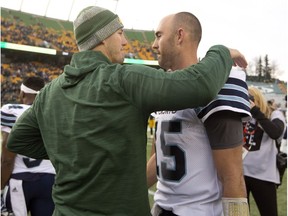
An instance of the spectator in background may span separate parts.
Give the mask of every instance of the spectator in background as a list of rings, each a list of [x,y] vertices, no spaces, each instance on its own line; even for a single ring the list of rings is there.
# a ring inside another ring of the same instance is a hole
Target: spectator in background
[[[286,153],[287,155],[287,96],[286,94],[284,98],[285,102],[285,110],[284,108],[283,112],[286,118],[286,126],[283,138],[281,143],[280,150],[280,151]]]
[[[286,126],[282,141],[281,142],[280,151],[286,153],[287,155],[287,120],[286,122]]]
[[[211,48],[201,62],[176,73],[169,73],[149,67],[138,65],[123,65],[124,55],[123,49],[127,43],[123,30],[123,25],[117,15],[106,9],[95,6],[91,6],[82,10],[74,21],[75,36],[80,52],[74,54],[70,64],[65,66],[64,73],[48,84],[40,93],[30,109],[22,115],[13,128],[8,141],[8,150],[35,158],[49,158],[55,167],[57,175],[53,189],[53,199],[55,203],[55,215],[84,216],[105,215],[146,216],[150,214],[146,177],[146,161],[147,123],[149,114],[157,110],[174,110],[204,105],[214,98],[227,79],[233,63],[232,57],[240,66],[247,65],[245,58],[236,50],[219,45]]]
[[[153,115],[150,115],[148,121],[148,125],[150,133],[150,138],[153,138],[153,136],[155,128],[155,119]]]
[[[6,104],[1,109],[1,124],[2,140],[1,163],[1,190],[8,186],[8,191],[5,204],[7,209],[15,214],[15,216],[26,216],[29,211],[31,216],[52,216],[54,209],[54,204],[52,198],[52,187],[54,183],[55,174],[55,170],[50,161],[39,159],[38,160],[26,157],[22,155],[10,152],[6,147],[8,136],[17,119],[30,107],[39,91],[44,87],[44,80],[39,77],[29,77],[24,79],[21,86],[20,97],[20,104]]]
[[[261,216],[277,216],[277,194],[276,187],[280,182],[279,172],[276,165],[276,156],[278,152],[275,140],[280,142],[284,134],[284,130],[286,126],[285,118],[282,112],[277,109],[275,110],[271,110],[264,96],[260,91],[260,90],[254,87],[249,87],[250,100],[251,108],[251,112],[253,119],[246,124],[244,130],[245,141],[246,148],[250,149],[243,162],[246,187],[249,201],[250,192],[252,194],[256,203]]]

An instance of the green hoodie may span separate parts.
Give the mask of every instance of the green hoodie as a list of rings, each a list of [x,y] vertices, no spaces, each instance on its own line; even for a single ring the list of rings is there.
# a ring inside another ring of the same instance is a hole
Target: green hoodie
[[[77,216],[119,215],[128,216],[145,216],[150,215],[146,177],[146,151],[147,121],[150,113],[159,110],[176,110],[201,106],[205,105],[215,97],[227,79],[232,66],[232,62],[228,48],[219,45],[211,48],[201,62],[188,68],[173,73],[169,73],[145,66],[112,64],[102,53],[94,51],[79,52],[73,56],[70,65],[65,66],[64,73],[43,88],[31,108],[21,116],[11,131],[8,142],[8,149],[14,152],[34,158],[49,158],[56,169],[56,178],[53,190],[53,197],[55,204],[55,210],[54,215]]]

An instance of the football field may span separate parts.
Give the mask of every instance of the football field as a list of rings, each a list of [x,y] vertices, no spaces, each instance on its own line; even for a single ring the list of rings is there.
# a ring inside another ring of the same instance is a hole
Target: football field
[[[278,192],[277,196],[278,200],[278,216],[287,216],[287,169],[283,178],[283,184],[278,188]],[[260,216],[256,205],[253,199],[253,197],[250,197],[251,203],[250,216]],[[155,185],[149,189],[149,196],[150,206],[152,207],[154,202],[153,199],[153,195],[156,189]],[[151,150],[151,139],[148,139],[147,148],[147,160],[149,159]],[[1,141],[1,137],[0,135],[0,139]],[[0,152],[1,154],[1,149]]]
[[[287,216],[287,169],[283,178],[283,182],[281,186],[278,189],[277,197],[278,207],[278,216]],[[251,207],[250,212],[250,216],[260,216],[256,205],[252,196],[250,198],[250,202]],[[155,190],[155,185],[149,189],[149,197],[150,205],[152,208],[153,202],[153,194]],[[151,139],[148,139],[147,148],[147,160],[149,159],[151,150]]]

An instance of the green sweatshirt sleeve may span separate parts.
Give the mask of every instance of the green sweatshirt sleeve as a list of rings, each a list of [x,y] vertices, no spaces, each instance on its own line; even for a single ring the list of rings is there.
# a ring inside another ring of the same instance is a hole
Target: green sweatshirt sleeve
[[[48,156],[44,146],[43,142],[34,112],[33,105],[23,113],[19,118],[16,123],[13,127],[8,138],[7,147],[9,151],[24,155],[32,158],[39,159],[48,159]]]
[[[160,110],[177,110],[202,106],[207,104],[214,99],[228,78],[233,62],[231,58],[229,49],[221,45],[217,45],[210,48],[205,57],[198,63],[187,68],[168,73],[163,71],[158,71],[145,67],[139,68],[132,65],[130,68],[130,72],[126,70],[121,84],[126,95],[140,108],[145,108],[150,112]]]

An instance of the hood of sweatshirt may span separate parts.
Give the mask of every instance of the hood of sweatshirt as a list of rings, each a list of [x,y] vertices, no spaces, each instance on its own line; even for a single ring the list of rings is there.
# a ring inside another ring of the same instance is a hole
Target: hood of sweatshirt
[[[72,57],[70,64],[65,66],[64,69],[63,80],[62,78],[61,87],[64,88],[68,88],[74,86],[85,77],[88,73],[92,72],[98,67],[101,65],[106,64],[111,64],[111,62],[103,53],[99,51],[95,51],[89,50],[88,51],[84,51],[77,53],[75,53]]]

